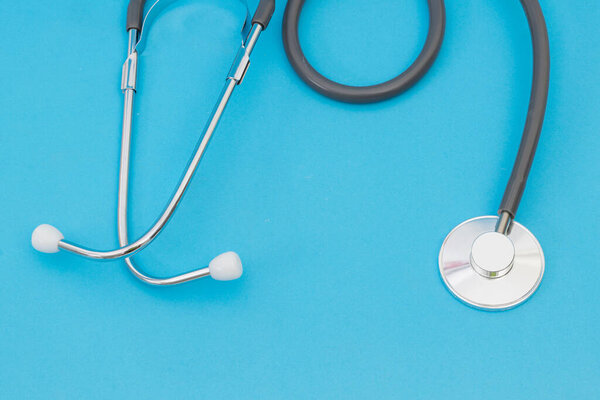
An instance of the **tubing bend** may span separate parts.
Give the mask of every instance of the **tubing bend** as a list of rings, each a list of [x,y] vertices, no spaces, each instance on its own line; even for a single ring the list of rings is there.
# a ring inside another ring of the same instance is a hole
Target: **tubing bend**
[[[549,88],[550,62],[548,33],[542,10],[538,0],[520,0],[528,20],[531,33],[533,52],[533,75],[531,95],[526,122],[517,157],[499,209],[499,213],[508,213],[514,218],[524,192],[527,180],[534,158],[542,127],[545,114]]]
[[[351,86],[332,81],[316,71],[306,58],[300,45],[298,33],[298,28],[301,11],[306,0],[289,0],[285,10],[282,28],[282,35],[284,48],[290,63],[302,80],[313,89],[323,95],[339,101],[351,103],[371,103],[386,100],[398,95],[407,90],[419,81],[428,71],[437,57],[443,41],[445,30],[445,6],[443,0],[428,0],[429,14],[429,28],[427,38],[422,50],[417,58],[409,68],[398,76],[386,82],[370,86]]]

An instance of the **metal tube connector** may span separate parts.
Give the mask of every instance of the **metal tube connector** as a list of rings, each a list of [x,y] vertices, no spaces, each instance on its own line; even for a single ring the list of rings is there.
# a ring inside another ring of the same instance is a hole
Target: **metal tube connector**
[[[136,90],[138,62],[138,53],[136,50],[139,34],[139,30],[134,29],[129,30],[128,51],[128,56],[123,65],[122,71],[121,90],[123,91],[132,90]]]
[[[227,79],[235,81],[237,85],[241,84],[244,78],[250,64],[250,55],[259,36],[262,30],[261,24],[254,24],[246,39],[242,44],[237,53],[233,63],[229,71]]]
[[[496,232],[506,235],[507,235],[511,224],[513,219],[510,213],[506,211],[504,211],[500,214],[496,227]]]
[[[125,91],[129,89],[136,90],[137,74],[137,65],[138,53],[134,50],[127,58],[123,65],[122,73],[121,90]]]

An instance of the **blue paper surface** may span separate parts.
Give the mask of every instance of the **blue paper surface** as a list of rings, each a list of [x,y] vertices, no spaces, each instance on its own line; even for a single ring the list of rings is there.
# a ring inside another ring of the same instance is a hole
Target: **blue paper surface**
[[[65,253],[50,255],[36,253],[30,246],[30,233],[40,222],[56,225],[68,239],[97,248],[116,246],[116,203],[122,103],[120,76],[126,50],[125,0],[0,1],[0,121],[1,133],[0,250],[0,398],[25,398],[384,399],[552,399],[600,397],[598,249],[600,189],[600,77],[600,3],[542,0],[550,37],[552,68],[547,116],[532,173],[517,219],[536,235],[546,254],[546,272],[538,292],[524,305],[509,312],[487,313],[468,308],[449,295],[438,275],[437,256],[444,237],[457,224],[475,216],[495,214],[514,160],[525,120],[531,81],[531,47],[527,22],[518,1],[447,1],[447,35],[438,59],[427,76],[407,93],[384,103],[360,106],[337,103],[309,90],[293,72],[281,46],[281,23],[285,2],[279,0],[273,20],[260,39],[243,85],[237,89],[186,197],[165,232],[137,258],[145,270],[161,277],[206,265],[214,255],[231,249],[240,253],[246,271],[239,281],[223,283],[208,279],[172,288],[152,288],[137,281],[120,262],[93,262]],[[184,1],[168,9],[154,24],[140,67],[133,146],[130,214],[131,236],[140,235],[152,224],[170,196],[217,97],[239,43],[240,9],[215,0]],[[428,18],[426,1],[308,1],[300,22],[300,38],[308,59],[326,76],[352,84],[372,84],[402,72],[418,54],[427,34]]]

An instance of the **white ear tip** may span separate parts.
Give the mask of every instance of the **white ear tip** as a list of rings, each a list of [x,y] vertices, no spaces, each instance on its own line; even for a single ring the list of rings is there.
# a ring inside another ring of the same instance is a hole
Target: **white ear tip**
[[[58,244],[64,237],[60,231],[51,225],[45,224],[40,225],[33,231],[31,239],[32,246],[38,251],[45,253],[55,253],[59,251]]]
[[[209,271],[213,279],[221,281],[226,281],[238,279],[242,275],[243,271],[242,264],[239,256],[234,252],[226,252],[214,258],[209,264]]]

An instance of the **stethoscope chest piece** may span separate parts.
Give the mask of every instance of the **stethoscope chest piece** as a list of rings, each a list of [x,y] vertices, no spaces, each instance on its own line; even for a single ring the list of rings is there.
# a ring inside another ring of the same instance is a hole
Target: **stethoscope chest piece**
[[[512,221],[506,233],[497,232],[498,217],[484,216],[465,221],[450,232],[443,243],[439,257],[439,266],[441,277],[451,293],[466,304],[476,308],[487,310],[505,310],[516,306],[527,300],[537,289],[543,276],[545,263],[543,252],[539,243],[532,233],[517,222]]]

